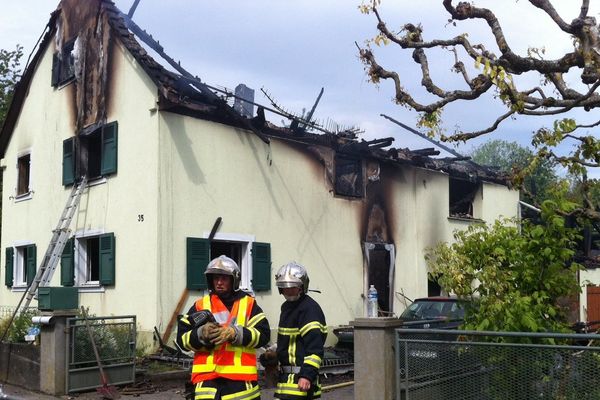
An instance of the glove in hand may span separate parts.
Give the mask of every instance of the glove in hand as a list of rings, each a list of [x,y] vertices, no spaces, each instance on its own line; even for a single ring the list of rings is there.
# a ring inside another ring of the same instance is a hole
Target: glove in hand
[[[226,326],[224,327],[220,327],[216,336],[210,340],[216,346],[220,345],[224,343],[233,342],[236,338],[236,329],[230,326]]]
[[[216,323],[210,322],[198,328],[198,337],[203,341],[207,343],[213,340],[218,337],[220,330],[220,325]]]

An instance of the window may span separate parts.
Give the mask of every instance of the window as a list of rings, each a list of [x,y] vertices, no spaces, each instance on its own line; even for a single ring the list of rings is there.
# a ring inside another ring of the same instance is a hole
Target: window
[[[71,81],[75,78],[75,47],[76,39],[74,38],[65,43],[60,51],[56,52],[53,57],[52,74],[52,86],[56,87],[67,83]]]
[[[26,154],[18,157],[17,164],[18,173],[17,182],[17,186],[16,197],[24,196],[30,193],[30,168],[31,154]]]
[[[449,178],[449,212],[451,217],[468,218],[474,218],[474,204],[476,197],[476,195],[479,191],[480,185],[478,182],[473,182],[453,178]]]
[[[346,156],[336,155],[335,160],[335,194],[344,196],[355,197],[363,197],[364,193],[363,180],[363,170],[362,161],[357,158],[352,158]]]
[[[36,246],[32,244],[14,247],[10,247],[6,249],[6,257],[5,284],[9,287],[25,287],[32,283],[36,273]]]
[[[75,183],[75,176],[87,176],[88,180],[92,180],[113,174],[117,172],[117,153],[118,123],[115,121],[99,128],[86,135],[82,134],[65,140],[63,144],[63,185],[69,185]]]
[[[240,288],[248,290],[259,291],[267,291],[271,289],[271,261],[270,244],[254,242],[252,238],[238,235],[217,235],[216,239],[210,241],[204,238],[187,238],[186,246],[187,260],[187,288],[193,290],[204,290],[208,288],[204,273],[210,260],[224,254],[233,259],[239,265],[241,272]]]
[[[113,233],[82,237],[77,237],[68,241],[63,252],[61,259],[61,285],[66,286],[77,286],[81,287],[90,286],[95,287],[103,285],[114,285],[115,281],[115,238]]]

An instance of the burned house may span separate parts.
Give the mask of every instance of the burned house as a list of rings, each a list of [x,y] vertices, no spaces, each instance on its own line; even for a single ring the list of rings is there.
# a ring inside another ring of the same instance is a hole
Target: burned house
[[[452,238],[452,232],[469,224],[517,215],[518,192],[510,189],[502,177],[466,161],[434,158],[431,150],[414,151],[390,147],[392,139],[364,141],[347,132],[322,132],[293,120],[288,128],[276,126],[266,118],[266,108],[243,102],[235,106],[226,101],[236,95],[219,93],[184,71],[172,72],[152,58],[141,44],[145,34],[108,0],[63,0],[51,16],[46,33],[18,85],[0,140],[3,178],[0,305],[15,306],[33,278],[70,192],[86,176],[87,184],[70,227],[72,232],[62,254],[61,264],[49,283],[54,287],[77,287],[78,302],[97,315],[137,315],[140,337],[151,338],[154,327],[168,338],[173,320],[207,289],[203,271],[210,258],[223,253],[237,260],[242,270],[241,288],[254,293],[274,328],[282,299],[271,279],[276,268],[292,259],[307,266],[311,283],[331,325],[342,325],[364,314],[366,289],[373,283],[379,289],[382,310],[392,315],[404,310],[406,299],[436,292],[428,283],[423,248]]]

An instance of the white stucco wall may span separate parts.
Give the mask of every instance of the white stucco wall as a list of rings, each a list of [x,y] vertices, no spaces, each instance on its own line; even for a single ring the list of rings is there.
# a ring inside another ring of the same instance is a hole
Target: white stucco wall
[[[178,271],[185,271],[185,237],[201,237],[210,230],[217,216],[222,218],[219,234],[232,234],[253,236],[257,242],[270,242],[272,255],[272,276],[283,263],[294,260],[303,264],[309,269],[311,288],[321,290],[321,294],[311,294],[324,308],[329,323],[336,325],[346,323],[362,313],[362,251],[360,246],[359,225],[361,201],[333,198],[325,181],[324,169],[314,158],[275,139],[268,146],[252,134],[214,123],[163,113],[160,131],[162,156],[161,183],[161,195],[164,217],[159,228],[164,242],[173,244],[172,249],[167,249],[160,263],[172,265]],[[282,298],[275,290],[257,293],[257,300],[269,318],[272,328],[276,327]],[[184,290],[185,276],[161,269],[163,285],[178,294]],[[178,297],[166,295],[162,309],[166,316],[173,310]],[[201,292],[192,292],[185,309],[199,296]]]
[[[157,255],[157,191],[158,148],[156,111],[151,110],[156,104],[156,88],[127,52],[120,45],[115,47],[107,122],[118,121],[118,172],[103,183],[92,186],[84,192],[79,208],[70,226],[75,234],[80,235],[114,232],[116,240],[116,286],[80,292],[79,303],[90,308],[90,312],[97,315],[136,314],[140,325],[151,328],[156,320],[156,296],[149,296],[140,301],[134,299],[146,292],[155,293],[159,284],[156,273]],[[42,57],[3,160],[5,166],[2,217],[2,249],[25,242],[36,243],[38,266],[42,259],[71,190],[62,186],[62,142],[75,134],[73,108],[73,83],[58,89],[51,87],[52,45]],[[19,152],[31,149],[31,187],[33,194],[30,200],[15,201],[13,197],[17,179],[16,159]],[[23,289],[8,290],[4,284],[0,290],[0,305],[16,305]],[[60,286],[60,265],[51,280],[51,286]],[[139,214],[144,214],[144,222],[138,222]],[[3,249],[1,265],[5,265],[5,254]]]
[[[363,294],[365,290],[363,277],[362,230],[364,199],[351,200],[334,196],[326,179],[324,167],[305,151],[273,139],[268,146],[253,134],[210,122],[163,113],[160,127],[161,171],[161,209],[164,214],[159,230],[165,243],[173,243],[173,248],[165,248],[161,263],[185,272],[185,237],[206,237],[217,217],[224,219],[218,233],[253,236],[257,242],[270,242],[272,253],[272,274],[285,262],[295,260],[305,265],[309,271],[312,288],[321,290],[323,294],[311,294],[322,305],[330,325],[345,324],[364,313]],[[453,230],[466,226],[467,222],[448,220],[448,176],[443,173],[407,167],[396,167],[394,177],[384,182],[390,186],[389,221],[396,250],[396,289],[411,298],[427,295],[427,278],[422,249],[442,241],[451,240]],[[161,281],[166,289],[160,307],[166,319],[180,296],[167,295],[167,292],[183,293],[185,285],[185,278],[162,269]],[[258,292],[257,298],[270,320],[272,327],[276,326],[281,300],[272,282],[272,292]],[[511,208],[516,215],[518,193],[494,187],[490,196],[495,197],[494,203],[511,203],[500,210],[504,213]],[[401,296],[396,296],[394,311],[399,312],[406,306]],[[493,206],[482,206],[485,218],[493,218]],[[201,292],[191,292],[184,309],[188,308]]]

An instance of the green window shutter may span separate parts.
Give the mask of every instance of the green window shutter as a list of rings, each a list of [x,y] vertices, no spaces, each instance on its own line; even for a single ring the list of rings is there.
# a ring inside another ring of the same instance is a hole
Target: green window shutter
[[[70,238],[66,243],[61,258],[61,286],[74,286],[74,239]]]
[[[5,285],[9,288],[13,286],[13,273],[14,269],[13,265],[14,259],[14,248],[11,247],[7,247],[5,253],[5,269],[6,267],[5,274]]]
[[[187,278],[186,287],[190,290],[203,290],[208,288],[206,277],[204,273],[210,260],[210,242],[208,239],[194,238],[187,238],[186,248],[187,272]]]
[[[73,137],[63,141],[63,161],[62,180],[62,184],[65,186],[73,184],[75,181],[75,138]]]
[[[27,285],[30,286],[36,274],[36,245],[29,245],[26,249],[26,271]]]
[[[269,243],[264,243],[254,242],[252,245],[252,257],[253,261],[252,270],[252,288],[255,292],[260,291],[267,291],[271,290],[271,251]]]
[[[104,126],[102,130],[102,140],[101,163],[101,175],[107,175],[117,173],[117,153],[118,123],[115,121]]]
[[[100,284],[105,285],[115,285],[115,238],[113,233],[110,233],[99,236],[100,260],[99,264],[100,268]]]
[[[51,85],[55,87],[58,86],[59,81],[60,67],[60,61],[58,52],[57,52],[53,54],[52,66],[51,81]]]

